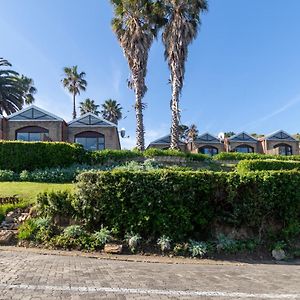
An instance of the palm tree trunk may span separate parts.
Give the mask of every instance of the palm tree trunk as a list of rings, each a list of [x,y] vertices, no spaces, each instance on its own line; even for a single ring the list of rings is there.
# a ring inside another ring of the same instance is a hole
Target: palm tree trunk
[[[176,76],[173,76],[172,85],[172,93],[171,108],[172,114],[171,135],[171,139],[170,148],[173,149],[179,150],[179,121],[180,117],[179,112],[179,102],[180,88],[177,81]]]
[[[144,129],[143,114],[143,109],[142,100],[143,96],[142,89],[142,80],[139,75],[141,75],[141,73],[139,69],[133,76],[133,81],[135,89],[136,100],[135,104],[136,118],[136,146],[138,150],[143,151],[145,150]]]
[[[77,94],[73,93],[73,119],[76,119],[77,114],[76,113],[76,95]]]

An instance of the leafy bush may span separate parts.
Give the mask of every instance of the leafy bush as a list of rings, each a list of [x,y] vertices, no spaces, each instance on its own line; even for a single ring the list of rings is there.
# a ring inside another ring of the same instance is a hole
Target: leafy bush
[[[198,257],[202,258],[208,251],[208,247],[206,243],[204,242],[199,242],[192,240],[190,240],[189,247],[189,251],[193,258],[194,257]]]
[[[28,219],[22,224],[20,226],[18,230],[18,238],[21,240],[33,240],[35,239],[35,235],[38,229],[34,219]]]
[[[300,172],[294,171],[273,171],[251,172],[245,174],[218,172],[176,172],[168,170],[158,170],[151,172],[134,172],[124,171],[102,172],[87,172],[79,175],[78,190],[73,202],[77,217],[90,228],[99,228],[102,224],[110,228],[116,228],[120,235],[132,230],[137,231],[143,236],[154,237],[159,237],[165,234],[176,240],[182,240],[186,238],[195,238],[199,236],[209,236],[214,222],[237,228],[245,226],[258,235],[259,231],[263,236],[268,236],[270,231],[283,238],[284,231],[300,219]],[[290,229],[289,234],[290,238],[298,231]]]
[[[129,162],[124,165],[118,166],[113,169],[114,170],[134,171],[149,171],[154,170],[159,168],[158,164],[152,160],[148,159],[143,163],[139,163],[135,161],[133,161]]]
[[[138,234],[136,234],[132,232],[131,233],[127,233],[125,236],[125,238],[128,244],[129,248],[133,254],[137,249],[138,245],[141,240],[141,236]]]
[[[85,232],[80,225],[71,225],[65,228],[63,233],[65,237],[70,238],[74,238],[72,239],[78,238],[84,234]]]
[[[244,160],[264,160],[269,159],[278,160],[299,161],[300,161],[300,155],[282,156],[284,155],[270,155],[255,153],[247,153],[227,152],[222,152],[212,157],[215,160],[237,161]]]
[[[60,191],[58,192],[46,192],[38,194],[36,202],[37,204],[37,210],[40,215],[49,218],[53,219],[57,216],[68,217],[74,217],[74,210],[72,205],[73,195],[66,191]]]
[[[162,252],[169,251],[171,248],[171,241],[170,237],[164,235],[157,240],[157,245],[161,247],[160,248]]]
[[[101,228],[100,231],[97,231],[92,234],[92,239],[94,243],[93,244],[94,248],[102,248],[105,244],[111,240],[111,231],[104,227],[105,228]]]
[[[75,144],[56,142],[33,142],[11,141],[0,141],[0,169],[5,169],[20,172],[24,170],[32,171],[31,170],[56,167],[64,167],[69,166],[75,163],[82,163],[85,158],[85,151],[82,146]]]
[[[222,251],[230,253],[234,253],[238,252],[239,246],[236,240],[232,239],[228,237],[223,234],[219,234],[217,237],[217,241],[216,246],[218,252],[220,252]]]
[[[291,170],[295,169],[299,170],[300,168],[300,162],[294,161],[289,161],[269,160],[243,160],[238,163],[237,167],[237,171],[240,172],[256,171],[269,170]]]
[[[10,181],[14,181],[18,179],[18,175],[14,172],[9,170],[0,170],[0,182]]]

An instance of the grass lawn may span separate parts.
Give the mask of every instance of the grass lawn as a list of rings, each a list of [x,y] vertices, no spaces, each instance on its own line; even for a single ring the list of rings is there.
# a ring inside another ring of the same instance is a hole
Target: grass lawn
[[[25,207],[29,205],[34,203],[36,197],[39,193],[47,191],[52,191],[67,190],[72,191],[74,186],[71,184],[61,184],[43,183],[21,182],[0,182],[0,197],[5,197],[10,196],[17,195],[21,201],[17,205],[8,204],[0,205],[0,215],[4,215],[8,211],[13,209],[16,207]]]

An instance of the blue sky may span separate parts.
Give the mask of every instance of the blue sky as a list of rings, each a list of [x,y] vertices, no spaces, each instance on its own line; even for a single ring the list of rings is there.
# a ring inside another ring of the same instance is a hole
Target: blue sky
[[[181,100],[182,122],[188,125],[195,122],[200,132],[208,131],[214,134],[224,131],[268,133],[281,129],[294,133],[300,132],[300,28],[299,24],[300,0],[209,0],[209,13],[203,16],[201,30],[197,39],[191,46],[186,71],[186,80]],[[1,30],[0,55],[9,60],[17,71],[33,78],[38,91],[35,104],[70,121],[72,109],[71,98],[60,84],[64,66],[78,65],[79,69],[87,73],[88,87],[87,92],[81,94],[79,101],[89,97],[100,104],[107,98],[117,99],[124,108],[126,119],[120,122],[120,128],[125,127],[130,138],[122,141],[124,147],[129,148],[134,146],[135,137],[134,96],[133,92],[127,88],[126,80],[129,75],[129,68],[110,26],[112,11],[109,0],[88,0],[84,1],[58,0],[0,0],[0,26]],[[145,101],[148,105],[145,115],[146,138],[147,142],[169,133],[170,121],[170,88],[168,84],[169,72],[163,56],[163,48],[159,39],[153,46],[150,55],[147,78],[148,92],[145,97]]]

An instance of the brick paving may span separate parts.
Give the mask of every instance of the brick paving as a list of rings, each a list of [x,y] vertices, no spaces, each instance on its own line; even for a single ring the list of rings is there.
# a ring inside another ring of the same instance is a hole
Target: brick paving
[[[47,299],[171,299],[289,299],[300,299],[300,265],[252,264],[226,264],[222,265],[212,264],[176,264],[146,263],[117,261],[60,255],[44,255],[25,250],[23,251],[4,250],[0,252],[0,299],[18,299],[22,300]]]

